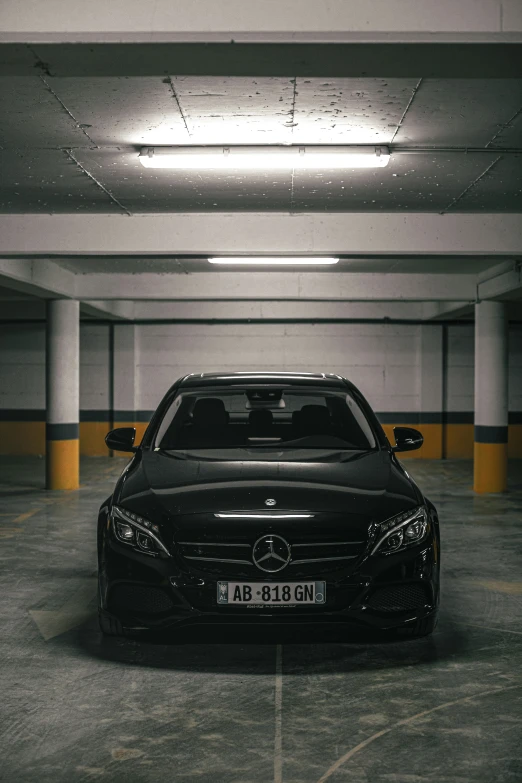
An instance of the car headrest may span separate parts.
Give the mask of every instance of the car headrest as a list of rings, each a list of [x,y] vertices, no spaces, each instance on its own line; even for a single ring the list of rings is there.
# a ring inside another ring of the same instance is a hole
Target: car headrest
[[[201,398],[196,401],[192,414],[193,422],[196,426],[215,429],[223,427],[227,425],[229,419],[229,415],[225,409],[223,401],[217,398]]]
[[[254,409],[249,414],[249,426],[256,432],[265,434],[273,424],[273,415],[271,410],[265,409]]]
[[[302,407],[300,414],[299,421],[301,430],[307,434],[324,434],[328,432],[330,428],[330,415],[328,410],[325,406],[310,404]]]

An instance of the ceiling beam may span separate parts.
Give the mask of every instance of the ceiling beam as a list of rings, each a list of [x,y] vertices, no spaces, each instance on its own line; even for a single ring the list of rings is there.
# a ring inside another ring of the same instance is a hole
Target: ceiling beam
[[[93,300],[88,302],[80,301],[80,313],[100,319],[108,319],[118,321],[132,321],[134,318],[134,302],[130,301],[118,300],[114,301],[110,300],[104,301],[97,301]]]
[[[447,302],[425,302],[423,305],[423,319],[429,321],[444,320],[458,318],[469,315],[473,316],[473,301],[464,302],[460,301],[451,301]]]
[[[371,3],[366,0],[330,0],[325,4],[318,4],[313,0],[286,0],[282,3],[271,0],[260,3],[255,0],[195,0],[189,4],[181,0],[156,0],[153,6],[138,0],[114,0],[110,3],[99,0],[90,0],[86,3],[69,0],[68,12],[64,13],[63,3],[51,0],[46,4],[45,13],[35,13],[34,0],[3,0],[0,12],[0,25],[4,40],[33,42],[38,41],[91,42],[116,40],[128,42],[178,40],[212,41],[216,39],[230,41],[231,35],[236,40],[295,40],[296,35],[307,40],[337,35],[348,40],[363,38],[389,39],[400,42],[411,39],[448,40],[468,41],[507,33],[520,33],[522,27],[516,0],[460,0],[457,4],[452,0],[375,0]]]
[[[76,298],[76,275],[53,261],[46,259],[35,260],[20,258],[0,258],[0,284],[19,292],[45,298]]]
[[[189,255],[273,254],[329,255],[334,254],[398,256],[457,255],[495,257],[522,254],[522,222],[518,214],[348,213],[257,213],[245,212],[227,213],[198,213],[143,214],[131,216],[88,214],[30,215],[16,214],[0,216],[0,256],[24,255],[29,256],[123,255],[127,256],[184,254]]]
[[[346,37],[352,42],[342,44],[344,34],[337,32],[315,36],[318,42],[300,43],[295,41],[304,38],[293,32],[291,43],[277,43],[277,34],[264,36],[270,42],[240,43],[233,34],[216,35],[213,40],[227,39],[220,43],[149,43],[155,37],[148,32],[147,43],[107,43],[126,37],[102,32],[103,43],[74,43],[74,33],[66,36],[68,43],[51,43],[61,38],[51,34],[35,35],[31,49],[24,46],[31,34],[0,31],[1,56],[0,74],[18,76],[34,75],[35,65],[49,76],[69,77],[82,76],[216,76],[261,77],[413,78],[466,79],[519,78],[522,72],[521,32],[442,34],[436,44],[428,34],[401,33],[395,37],[389,33],[355,33]],[[162,32],[159,39],[168,40],[169,36]],[[397,46],[396,38],[404,41]],[[38,43],[37,39],[52,42]]]
[[[426,301],[463,299],[474,300],[476,288],[474,275],[342,273],[284,272],[212,272],[207,273],[181,274],[144,273],[140,274],[88,274],[77,277],[77,295],[82,301],[94,299],[188,300],[257,301],[291,300],[312,301]]]
[[[343,319],[365,320],[369,319],[416,320],[422,318],[422,303],[404,302],[331,302],[273,301],[269,302],[235,301],[198,301],[188,300],[179,302],[157,301],[137,301],[134,307],[134,316],[136,320],[194,320],[207,321],[211,320],[264,321],[274,320],[279,321],[325,321]]]
[[[405,41],[398,46],[390,33],[357,33],[347,37],[353,40],[349,43],[338,43],[344,36],[338,32],[315,37],[321,42],[296,43],[300,36],[292,31],[293,43],[277,43],[277,34],[265,36],[270,42],[241,43],[231,34],[216,35],[217,40],[227,39],[220,43],[149,43],[155,37],[148,32],[147,43],[107,43],[115,38],[106,32],[102,33],[103,43],[73,43],[74,33],[66,36],[68,43],[33,43],[30,49],[22,43],[1,43],[13,40],[27,42],[29,35],[22,33],[0,33],[0,72],[4,75],[34,76],[35,65],[49,76],[64,77],[166,76],[292,77],[383,78],[519,78],[522,74],[522,34],[518,32],[447,34],[439,36],[444,43],[434,43],[432,36],[425,34],[398,34]],[[56,36],[44,34],[40,40],[55,40]],[[465,37],[469,45],[457,42]],[[115,35],[120,42],[125,36]],[[170,37],[162,32],[165,41]]]
[[[500,267],[501,271],[497,275],[488,277],[482,275],[482,280],[478,282],[477,289],[477,300],[492,299],[507,299],[518,298],[522,292],[522,261],[516,261],[510,265],[510,268],[506,269],[504,264]]]

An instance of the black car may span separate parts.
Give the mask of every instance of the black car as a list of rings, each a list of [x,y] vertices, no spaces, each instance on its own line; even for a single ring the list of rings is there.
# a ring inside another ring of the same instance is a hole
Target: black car
[[[338,375],[295,373],[236,373],[228,374],[191,374],[175,383],[156,410],[139,447],[134,447],[134,428],[113,429],[106,437],[108,448],[135,453],[99,513],[99,620],[104,635],[131,635],[146,630],[166,630],[194,622],[301,623],[338,622],[382,630],[400,629],[408,635],[426,635],[435,627],[439,598],[439,524],[436,510],[401,465],[395,453],[421,447],[422,435],[414,429],[395,427],[396,446],[391,446],[370,406],[354,385]]]

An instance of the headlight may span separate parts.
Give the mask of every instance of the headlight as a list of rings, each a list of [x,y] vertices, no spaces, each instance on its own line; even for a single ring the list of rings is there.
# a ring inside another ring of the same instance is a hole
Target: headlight
[[[404,512],[380,524],[378,531],[378,541],[370,554],[390,554],[404,549],[411,545],[418,544],[428,536],[430,526],[426,507],[422,506],[416,509]]]
[[[168,555],[170,554],[161,540],[159,527],[147,519],[125,509],[114,506],[112,510],[112,518],[114,535],[121,542],[131,546],[135,549],[148,554],[155,555],[162,551]]]

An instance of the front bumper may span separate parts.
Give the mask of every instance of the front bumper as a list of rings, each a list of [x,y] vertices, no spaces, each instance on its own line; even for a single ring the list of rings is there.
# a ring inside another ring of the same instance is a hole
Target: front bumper
[[[404,627],[436,614],[439,601],[439,548],[435,530],[428,539],[418,546],[393,555],[367,557],[354,569],[348,572],[336,570],[329,575],[318,575],[317,580],[326,581],[326,600],[325,605],[253,607],[222,606],[217,604],[217,578],[196,569],[186,570],[172,558],[153,558],[130,549],[105,534],[100,559],[100,610],[118,619],[125,628],[137,630],[163,630],[193,623],[263,624],[296,623],[344,623],[382,630]],[[285,581],[282,574],[276,574],[272,580],[257,577],[256,581]]]

